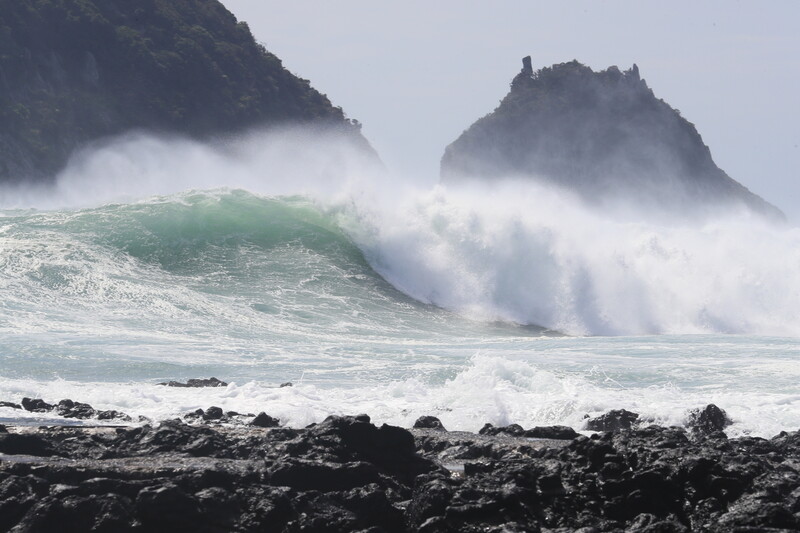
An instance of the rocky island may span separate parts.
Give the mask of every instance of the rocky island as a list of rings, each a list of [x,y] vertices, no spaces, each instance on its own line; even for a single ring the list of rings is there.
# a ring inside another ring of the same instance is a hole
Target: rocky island
[[[368,147],[357,122],[347,119],[341,109],[333,106],[327,97],[284,68],[280,60],[255,41],[246,23],[238,21],[218,0],[43,0],[35,2],[0,0],[0,182],[50,181],[76,149],[96,140],[134,130],[183,135],[201,139],[216,138],[250,128],[293,122],[341,129],[360,146]]]
[[[574,60],[533,71],[531,57],[525,57],[521,71],[512,81],[510,91],[494,111],[475,122],[455,141],[447,147],[441,162],[441,178],[446,183],[456,183],[465,179],[493,180],[506,177],[532,179],[556,185],[600,205],[626,200],[646,211],[693,212],[707,207],[741,205],[774,219],[784,219],[780,211],[731,178],[713,162],[710,151],[693,125],[668,104],[655,96],[635,65],[624,72],[614,66],[598,72]]]

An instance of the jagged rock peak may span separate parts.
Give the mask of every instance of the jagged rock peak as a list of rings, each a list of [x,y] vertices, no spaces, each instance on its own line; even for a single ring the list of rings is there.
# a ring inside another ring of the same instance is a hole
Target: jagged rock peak
[[[624,197],[649,210],[692,212],[718,205],[743,205],[756,212],[776,218],[784,217],[779,210],[752,193],[716,166],[707,147],[692,123],[654,94],[640,74],[636,64],[624,72],[615,66],[596,72],[576,60],[533,71],[530,58],[525,57],[521,71],[513,78],[509,92],[494,111],[477,121],[446,149],[441,166],[441,180],[452,183],[467,178],[489,180],[507,177],[526,177],[563,187],[594,203],[614,202]]]

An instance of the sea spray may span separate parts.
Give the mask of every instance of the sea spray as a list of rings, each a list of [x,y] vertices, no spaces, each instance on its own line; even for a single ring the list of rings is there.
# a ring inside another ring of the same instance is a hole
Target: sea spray
[[[710,332],[799,335],[800,327],[800,229],[777,226],[745,212],[729,213],[700,221],[649,219],[645,213],[633,219],[630,213],[604,213],[588,207],[567,194],[530,183],[505,183],[501,185],[437,189],[406,198],[394,209],[365,207],[359,218],[344,222],[374,268],[395,286],[417,299],[457,311],[473,318],[533,324],[577,335],[614,335]]]
[[[638,341],[619,338],[615,345],[622,356],[580,354],[574,351],[569,338],[562,338],[560,347],[510,343],[504,350],[470,357],[460,363],[450,360],[449,378],[413,377],[402,379],[371,379],[365,376],[356,382],[321,382],[314,375],[285,388],[258,380],[231,382],[228,387],[213,389],[175,389],[142,382],[117,383],[51,380],[4,379],[0,389],[3,398],[41,397],[54,402],[63,398],[79,398],[99,409],[115,409],[161,421],[214,405],[239,412],[267,411],[290,427],[302,427],[322,420],[329,415],[368,412],[374,421],[410,427],[419,415],[432,414],[441,419],[447,429],[477,431],[487,422],[500,426],[515,423],[525,426],[563,424],[582,429],[587,415],[596,416],[612,408],[624,407],[638,412],[646,423],[665,425],[683,425],[690,410],[712,402],[724,407],[735,423],[726,430],[731,435],[773,436],[783,429],[800,426],[800,396],[791,390],[799,375],[791,370],[791,358],[798,355],[796,347],[780,364],[789,373],[768,386],[762,379],[768,365],[749,362],[742,352],[756,347],[750,343],[719,348],[717,357],[692,359],[659,354],[664,361],[653,366],[660,370],[671,364],[674,369],[650,372],[634,368],[650,362],[628,347]],[[663,348],[687,339],[663,338],[652,347]],[[19,416],[19,411],[0,407],[0,419]],[[712,348],[711,339],[693,339],[694,344]],[[52,418],[52,414],[26,414],[43,420]],[[692,367],[692,376],[683,376],[683,369]],[[610,352],[615,346],[606,343],[601,349]]]
[[[286,139],[255,134],[242,144],[212,148],[195,142],[139,136],[114,141],[80,157],[52,190],[4,190],[0,243],[0,400],[19,401],[23,396],[84,401],[98,407],[165,419],[214,404],[242,412],[266,411],[297,428],[332,414],[367,412],[377,421],[409,426],[418,415],[435,414],[451,429],[477,430],[484,423],[567,424],[580,429],[585,416],[625,407],[658,424],[680,424],[688,410],[714,401],[735,419],[729,433],[767,435],[799,425],[800,399],[797,388],[800,237],[796,228],[774,226],[744,213],[717,214],[700,220],[664,220],[628,209],[598,211],[559,191],[527,183],[455,187],[419,186],[361,166],[357,155],[331,144],[309,142],[305,169],[281,158]],[[214,391],[175,391],[156,386],[158,381],[214,375],[232,384]],[[21,413],[2,407],[0,418],[17,420]],[[287,380],[296,387],[278,389]]]

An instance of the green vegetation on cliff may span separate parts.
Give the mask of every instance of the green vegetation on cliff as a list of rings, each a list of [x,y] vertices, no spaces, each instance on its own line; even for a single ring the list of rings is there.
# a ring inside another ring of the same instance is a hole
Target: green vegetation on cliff
[[[340,108],[333,107],[327,98],[284,68],[280,60],[255,41],[245,22],[239,22],[218,0],[0,0],[0,181],[50,177],[60,170],[73,150],[88,141],[134,129],[179,133],[197,137],[215,136],[265,124],[276,124],[289,121],[321,123],[345,129],[362,141],[357,123],[347,120]]]
[[[661,99],[656,98],[640,75],[636,65],[624,72],[613,66],[600,72],[574,61],[532,71],[530,58],[524,58],[522,71],[513,79],[510,91],[494,112],[478,120],[447,148],[443,157],[441,171],[443,180],[451,182],[466,178],[532,177],[564,187],[594,201],[602,202],[625,197],[648,207],[688,210],[714,204],[741,203],[759,212],[782,217],[778,210],[729,177],[713,162],[710,151],[693,125]]]

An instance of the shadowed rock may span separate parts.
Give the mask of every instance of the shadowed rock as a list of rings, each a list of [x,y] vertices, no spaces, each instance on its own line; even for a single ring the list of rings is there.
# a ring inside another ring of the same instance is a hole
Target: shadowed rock
[[[586,429],[592,431],[616,431],[624,429],[630,429],[639,421],[639,414],[622,409],[618,410],[612,410],[598,417],[587,420],[586,425]]]
[[[250,423],[251,426],[267,428],[279,427],[279,420],[268,415],[264,412],[260,412]]]
[[[174,387],[191,388],[214,387],[225,387],[229,384],[214,377],[206,379],[190,379],[185,383],[175,381],[163,382],[159,383],[159,385]]]
[[[97,411],[89,404],[78,402],[68,399],[61,400],[55,405],[49,404],[41,399],[37,399],[23,398],[21,408],[33,412],[49,412],[54,411],[63,418],[84,420],[94,418],[101,420],[108,420],[117,419],[121,421],[131,421],[130,417],[124,413],[115,410],[101,411]]]
[[[53,410],[55,406],[47,403],[40,399],[32,399],[26,397],[22,399],[22,407],[26,410],[32,412],[48,412]]]
[[[529,430],[527,430],[523,433],[524,437],[545,439],[566,440],[577,438],[579,435],[575,430],[567,426],[546,426],[542,427],[535,427]]]
[[[446,430],[441,421],[436,417],[426,415],[418,418],[415,422],[413,426],[414,428],[423,429],[432,429],[436,430],[447,431]]]
[[[695,432],[705,434],[721,431],[726,427],[732,423],[725,411],[713,404],[709,404],[704,409],[696,409],[691,411],[686,422],[686,426],[690,428]]]
[[[795,531],[800,528],[800,432],[782,433],[771,439],[752,438],[727,439],[722,432],[712,432],[698,440],[681,428],[651,427],[577,437],[568,442],[534,440],[501,432],[495,435],[375,426],[366,415],[330,418],[307,429],[276,428],[266,432],[247,427],[188,425],[178,420],[129,429],[64,427],[40,429],[9,427],[0,440],[0,531],[255,531],[516,532],[619,531],[664,532]]]
[[[219,420],[223,418],[224,414],[223,410],[219,407],[213,406],[204,411],[203,418],[206,420]]]
[[[91,405],[85,403],[75,402],[68,399],[60,401],[56,407],[56,412],[61,416],[65,418],[87,419],[95,416],[96,412]]]
[[[522,436],[526,432],[519,424],[513,424],[502,427],[496,427],[489,423],[486,423],[479,431],[479,435],[487,435],[491,436],[502,435],[516,436],[517,437]]]

